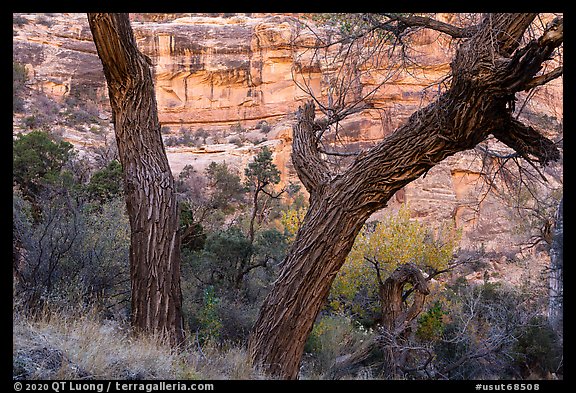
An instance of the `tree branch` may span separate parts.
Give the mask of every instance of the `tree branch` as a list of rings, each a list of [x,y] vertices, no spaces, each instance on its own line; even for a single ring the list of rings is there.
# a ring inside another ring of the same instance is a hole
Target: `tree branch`
[[[524,90],[529,90],[533,88],[547,83],[552,80],[557,78],[563,74],[563,67],[561,66],[546,74],[535,77],[529,81],[524,84]]]
[[[332,151],[328,151],[322,148],[319,148],[319,152],[324,154],[333,156],[346,157],[357,156],[361,153],[356,151],[354,152],[342,152]]]
[[[330,178],[330,172],[325,162],[321,159],[317,144],[317,139],[316,132],[320,129],[315,120],[315,106],[313,102],[309,100],[303,107],[299,107],[297,114],[297,121],[293,128],[292,159],[294,166],[301,181],[312,196],[315,193],[320,184],[328,182]]]
[[[375,258],[371,258],[364,256],[364,260],[369,263],[374,267],[379,285],[380,289],[384,284],[384,280],[382,279],[382,275],[379,266],[379,261]]]
[[[530,24],[531,24],[538,14],[536,13],[499,13],[495,14],[489,14],[487,18],[483,22],[492,27],[488,30],[484,30],[495,37],[497,46],[496,49],[498,54],[505,56],[511,55],[519,46],[521,42],[521,38]]]
[[[560,159],[560,153],[554,142],[546,138],[531,127],[523,124],[516,119],[510,119],[505,127],[493,130],[492,133],[497,139],[513,149],[526,159],[528,155],[532,155],[536,157],[542,166],[545,166],[548,162]]]
[[[276,194],[269,192],[265,189],[261,189],[260,191],[264,194],[273,199],[279,199],[284,192],[286,192],[286,189],[284,188],[281,190]]]
[[[348,116],[357,113],[361,112],[367,109],[373,109],[374,107],[373,103],[367,102],[363,100],[357,100],[356,102],[352,103],[345,108],[336,109],[332,108],[324,108],[321,110],[327,114],[326,117],[316,121],[315,123],[317,128],[320,130],[317,140],[319,140],[325,130],[331,125],[339,122],[343,120]]]
[[[550,73],[538,77],[534,77],[540,70],[544,62],[551,59],[552,52],[563,43],[563,18],[555,18],[546,28],[541,37],[536,40],[532,40],[524,47],[516,51],[512,57],[505,61],[506,65],[500,72],[507,74],[508,78],[503,78],[503,82],[502,86],[512,93],[528,89],[546,83],[562,74],[562,67],[558,67]]]
[[[485,154],[486,156],[504,160],[520,157],[520,153],[516,152],[508,154],[500,154],[485,147],[480,145],[479,145],[475,147],[475,150],[477,150]]]
[[[470,26],[465,28],[461,28],[429,17],[417,16],[416,15],[406,16],[398,14],[382,14],[394,21],[401,22],[401,26],[399,26],[398,31],[400,33],[410,27],[423,27],[437,31],[448,35],[454,38],[467,38],[472,36],[478,29],[478,25]],[[386,30],[390,30],[390,27],[382,24],[377,25],[380,26],[385,27]]]
[[[540,65],[552,52],[552,43],[558,44],[562,21],[555,22],[555,35],[545,33],[538,42],[547,45],[543,48],[536,47],[534,43],[518,51],[510,61],[526,61],[526,67],[508,67],[508,63],[486,69],[485,62],[492,57],[494,49],[483,40],[490,42],[491,34],[497,35],[506,32],[511,36],[498,37],[496,52],[501,53],[516,47],[523,32],[534,18],[532,14],[521,14],[514,17],[508,14],[488,15],[481,24],[485,28],[459,49],[452,64],[453,81],[450,89],[436,100],[410,117],[408,121],[376,146],[359,154],[349,168],[335,181],[349,185],[347,193],[357,195],[357,209],[374,211],[382,208],[396,191],[421,175],[448,156],[460,151],[473,148],[491,133],[528,160],[528,154],[537,157],[542,165],[560,158],[559,153],[553,142],[540,134],[532,128],[512,119],[506,105],[506,86],[512,79],[516,82],[525,76],[527,66],[534,74]]]

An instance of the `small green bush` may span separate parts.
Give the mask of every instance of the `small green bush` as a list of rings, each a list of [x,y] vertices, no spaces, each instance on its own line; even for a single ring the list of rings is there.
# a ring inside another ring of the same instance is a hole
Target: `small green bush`
[[[236,146],[241,147],[243,146],[243,144],[242,140],[238,137],[232,137],[229,141],[229,143],[235,144]]]
[[[23,95],[25,84],[27,80],[27,73],[24,65],[17,62],[13,62],[13,113],[20,113],[24,112],[24,102]]]
[[[103,202],[122,195],[123,191],[123,177],[122,166],[118,160],[113,160],[105,167],[95,172],[90,179],[86,189],[91,198]]]
[[[220,337],[223,325],[218,312],[218,307],[220,303],[220,298],[217,297],[213,286],[209,286],[204,289],[203,305],[199,313],[198,319],[200,324],[199,333],[199,338],[202,343],[205,343],[209,341],[217,341]]]
[[[448,313],[442,308],[442,302],[436,301],[432,307],[418,318],[418,326],[416,331],[416,335],[420,340],[427,341],[435,341],[441,338],[445,328],[444,316]]]
[[[527,374],[531,372],[543,376],[549,373],[554,373],[558,372],[562,361],[562,345],[557,335],[547,322],[543,317],[534,317],[524,326],[519,329],[519,336],[514,348],[516,354],[515,361],[523,370]]]
[[[65,141],[55,141],[48,133],[41,131],[33,131],[25,135],[19,133],[13,143],[13,179],[14,183],[19,185],[27,197],[33,197],[45,183],[53,183],[58,177],[64,165],[72,155],[73,146],[69,143]]]
[[[271,128],[271,127],[267,122],[266,120],[261,120],[260,123],[259,121],[255,127],[257,129],[258,129],[265,134],[267,134],[270,132]]]

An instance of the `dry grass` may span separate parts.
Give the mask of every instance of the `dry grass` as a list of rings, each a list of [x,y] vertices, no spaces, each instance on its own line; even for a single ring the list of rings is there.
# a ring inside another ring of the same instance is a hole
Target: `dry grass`
[[[252,368],[245,351],[241,348],[233,347],[226,348],[210,346],[200,349],[191,343],[188,349],[173,350],[162,338],[152,335],[133,337],[130,327],[117,321],[101,320],[96,312],[91,311],[81,315],[50,311],[31,319],[14,312],[13,345],[13,378],[18,379],[227,379],[264,379],[263,375]]]

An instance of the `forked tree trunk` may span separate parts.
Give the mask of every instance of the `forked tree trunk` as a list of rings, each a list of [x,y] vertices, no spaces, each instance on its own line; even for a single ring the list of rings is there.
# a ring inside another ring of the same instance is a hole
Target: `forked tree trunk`
[[[388,375],[395,379],[399,367],[403,366],[403,361],[396,348],[397,340],[403,335],[410,324],[420,313],[423,309],[425,298],[429,293],[428,285],[419,268],[414,263],[408,263],[400,266],[384,281],[379,290],[379,296],[382,312],[382,326],[384,335],[381,341],[384,352],[384,361],[385,365],[388,369]],[[403,297],[404,288],[406,284],[410,284],[414,287],[412,304],[408,307],[405,303]]]
[[[414,263],[408,263],[400,266],[385,280],[379,291],[379,296],[381,304],[382,320],[382,326],[394,336],[400,335],[419,314],[423,308],[425,298],[429,293],[427,282],[419,268]],[[407,284],[411,284],[414,288],[413,294],[414,298],[410,307],[406,306],[403,297],[404,288]]]
[[[180,283],[180,243],[178,231],[178,210],[173,177],[162,142],[152,75],[149,60],[138,49],[127,14],[88,13],[88,19],[98,54],[102,62],[108,86],[119,156],[123,168],[126,202],[131,231],[130,256],[131,296],[131,323],[137,330],[167,334],[173,344],[183,342],[183,328],[181,308],[182,301]]]
[[[300,179],[310,194],[310,207],[292,247],[283,263],[279,277],[264,302],[250,336],[248,348],[252,361],[277,377],[288,379],[297,379],[304,345],[319,312],[325,303],[333,280],[346,258],[360,229],[372,213],[384,207],[394,193],[447,157],[460,151],[472,148],[492,134],[524,156],[535,155],[543,164],[559,158],[559,153],[553,143],[512,117],[508,105],[515,92],[532,81],[540,65],[562,41],[562,21],[557,21],[547,30],[541,39],[516,52],[521,36],[534,18],[535,14],[500,14],[487,16],[475,34],[461,45],[451,65],[453,78],[451,88],[431,104],[411,116],[405,124],[373,148],[359,155],[344,173],[332,173],[321,157],[318,145],[318,132],[324,131],[326,121],[315,121],[315,108],[311,101],[299,110],[293,132],[293,162]]]
[[[333,378],[337,378],[356,368],[372,354],[374,350],[383,350],[384,362],[389,377],[395,378],[398,370],[402,368],[406,360],[406,356],[409,351],[404,350],[404,355],[398,353],[398,338],[403,339],[411,323],[422,311],[425,299],[429,292],[427,282],[419,268],[414,263],[408,263],[399,266],[379,287],[379,299],[381,308],[382,320],[381,328],[378,334],[372,336],[355,352],[338,357],[328,372]],[[414,289],[412,303],[408,306],[404,300],[404,289],[407,284],[411,284]]]

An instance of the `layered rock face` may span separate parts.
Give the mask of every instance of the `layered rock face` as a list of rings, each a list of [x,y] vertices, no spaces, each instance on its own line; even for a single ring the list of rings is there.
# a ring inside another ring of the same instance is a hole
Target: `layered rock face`
[[[312,59],[313,51],[305,47],[316,41],[314,30],[301,25],[290,15],[252,15],[214,16],[198,14],[157,15],[133,16],[133,25],[139,49],[151,59],[154,69],[159,116],[165,138],[180,136],[184,130],[193,133],[203,130],[203,140],[193,147],[168,146],[166,151],[175,174],[189,163],[200,170],[211,161],[224,161],[242,169],[261,146],[270,146],[275,152],[275,159],[283,174],[283,182],[297,180],[290,161],[291,129],[296,108],[310,96],[304,91],[307,87],[323,100],[330,94],[333,65]],[[407,201],[418,217],[428,221],[453,220],[465,231],[463,245],[483,244],[488,249],[499,250],[517,242],[513,221],[508,219],[506,205],[492,192],[485,192],[484,176],[486,161],[479,152],[465,152],[449,158],[400,192],[390,206]],[[14,60],[26,65],[30,85],[56,97],[65,97],[74,93],[88,94],[107,111],[107,91],[100,61],[97,56],[85,14],[52,14],[44,17],[47,23],[38,23],[38,15],[19,15],[27,22],[14,26]],[[378,110],[371,110],[352,116],[342,123],[339,139],[363,147],[373,144],[392,131],[416,110],[434,99],[450,70],[449,63],[454,50],[439,32],[422,31],[411,38],[411,58],[417,66],[383,64],[381,74],[360,74],[359,87],[364,95],[386,80],[373,99]],[[543,87],[523,106],[527,93],[520,97],[516,107],[522,106],[524,118],[553,137],[562,127],[562,79]],[[547,169],[551,189],[561,187],[563,169],[557,165]],[[71,142],[79,142],[80,137],[70,135]],[[448,21],[452,15],[441,15]]]
[[[290,46],[292,28],[286,17],[261,18],[181,18],[169,24],[134,26],[140,49],[150,56],[155,65],[157,96],[162,122],[166,124],[230,124],[241,122],[248,127],[263,119],[269,120],[283,117],[294,110],[294,103],[299,95],[291,77],[292,53]]]

